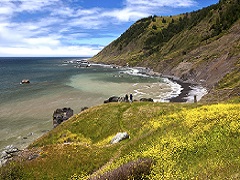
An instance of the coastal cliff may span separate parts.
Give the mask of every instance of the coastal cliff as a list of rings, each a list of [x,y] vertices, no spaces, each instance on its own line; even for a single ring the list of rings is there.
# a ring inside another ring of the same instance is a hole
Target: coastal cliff
[[[138,21],[116,40],[91,59],[92,61],[122,65],[149,67],[166,76],[175,76],[184,81],[199,83],[209,89],[209,94],[199,103],[163,103],[135,102],[131,103],[123,102],[107,103],[87,109],[78,114],[74,115],[35,141],[24,151],[19,151],[19,155],[15,157],[15,148],[9,147],[10,151],[5,149],[3,157],[14,159],[0,169],[0,179],[77,179],[81,180],[112,179],[240,179],[240,156],[239,152],[240,136],[239,114],[240,110],[239,98],[240,56],[240,0],[222,0],[217,4],[195,12],[169,17],[161,17],[153,16]],[[127,138],[117,143],[111,143],[119,132],[126,132]],[[223,101],[215,105],[215,99]]]
[[[118,38],[107,46],[100,52],[91,59],[91,61],[111,64],[135,66],[143,66],[148,67],[164,75],[177,77],[184,81],[197,83],[201,84],[209,90],[208,99],[211,95],[211,101],[217,93],[222,93],[222,100],[227,99],[230,97],[239,95],[240,59],[240,4],[238,0],[222,0],[217,4],[213,5],[194,12],[182,14],[175,16],[162,17],[152,16],[139,20]]]

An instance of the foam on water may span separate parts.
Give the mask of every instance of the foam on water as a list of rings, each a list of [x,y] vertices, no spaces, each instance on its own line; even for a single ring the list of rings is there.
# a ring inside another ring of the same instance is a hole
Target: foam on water
[[[193,103],[194,101],[194,96],[198,97],[197,98],[197,101],[199,101],[202,97],[208,93],[206,89],[204,87],[200,86],[191,86],[191,90],[192,89],[189,93],[187,97],[185,99],[188,101],[186,102]]]
[[[161,79],[161,81],[156,83],[148,84],[139,89],[134,90],[138,93],[135,94],[138,95],[140,94],[140,97],[146,95],[154,99],[154,102],[169,102],[168,98],[169,99],[176,97],[180,94],[182,89],[181,85],[180,85],[175,82],[168,80],[170,79],[160,77],[158,76],[154,76],[150,75],[151,73],[151,69],[142,67],[139,67],[135,68],[126,68],[128,69],[124,72],[127,74],[134,76],[139,76],[153,78],[157,79]],[[134,84],[134,86],[137,86],[139,84]]]
[[[155,102],[167,102],[169,98],[175,97],[179,95],[182,89],[180,85],[165,78],[155,77],[146,74],[145,68],[143,71],[141,68],[127,68],[111,73],[110,71],[108,74],[104,73],[98,73],[97,78],[95,73],[83,74],[72,76],[68,84],[66,84],[83,92],[88,92],[102,96],[107,98],[114,95],[117,96],[123,96],[127,93],[131,93],[134,95],[134,99],[147,98],[153,98]],[[105,80],[108,79],[108,81]]]

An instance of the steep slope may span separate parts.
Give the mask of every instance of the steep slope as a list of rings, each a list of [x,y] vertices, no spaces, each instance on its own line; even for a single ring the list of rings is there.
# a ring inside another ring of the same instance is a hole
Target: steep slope
[[[92,61],[122,65],[139,66],[147,66],[164,75],[176,76],[183,80],[202,84],[210,90],[216,90],[219,91],[224,88],[229,88],[232,90],[227,92],[227,96],[239,96],[239,83],[231,82],[231,74],[235,77],[235,81],[239,81],[240,37],[240,0],[221,0],[219,3],[195,12],[182,14],[178,16],[162,17],[153,16],[139,20],[134,24],[116,40],[106,47],[99,53],[91,59]],[[224,87],[219,84],[220,80],[225,85]],[[225,84],[232,84],[231,88]],[[210,92],[214,94],[215,91]]]
[[[155,180],[164,179],[240,179],[240,156],[239,152],[240,134],[239,114],[240,108],[240,104],[219,104],[211,105],[171,103],[147,103],[135,102],[133,103],[120,103],[106,104],[91,108],[73,117],[52,130],[36,141],[29,148],[30,156],[23,158],[26,160],[19,163],[14,163],[0,169],[0,179],[77,179],[81,180],[92,179],[151,179]],[[110,144],[110,140],[119,132],[127,132],[131,138],[116,144]],[[143,162],[153,162],[154,164],[150,169],[146,167],[150,167]]]

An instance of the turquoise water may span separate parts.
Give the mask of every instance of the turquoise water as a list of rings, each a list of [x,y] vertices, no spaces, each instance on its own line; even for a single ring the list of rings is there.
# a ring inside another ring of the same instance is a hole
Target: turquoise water
[[[171,84],[168,80],[165,84],[161,78],[155,78],[131,75],[128,74],[126,69],[114,69],[109,67],[92,65],[90,68],[77,68],[75,63],[68,63],[79,58],[0,58],[0,145],[0,149],[8,145],[12,144],[20,148],[26,147],[31,142],[46,132],[52,129],[52,112],[58,108],[69,107],[73,109],[75,114],[80,112],[81,108],[86,106],[90,107],[95,105],[102,104],[104,100],[114,95],[123,96],[127,93],[133,93],[135,100],[144,97],[150,97],[156,100],[161,100],[167,97],[176,96],[179,91],[179,86]],[[31,84],[20,84],[21,79],[29,79]]]

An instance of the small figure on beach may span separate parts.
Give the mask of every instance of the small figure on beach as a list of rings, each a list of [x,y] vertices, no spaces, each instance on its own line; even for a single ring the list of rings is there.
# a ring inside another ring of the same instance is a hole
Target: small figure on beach
[[[126,94],[125,97],[125,101],[128,102],[129,101],[128,98],[128,94]]]
[[[133,102],[133,96],[131,92],[130,97],[130,102]]]

